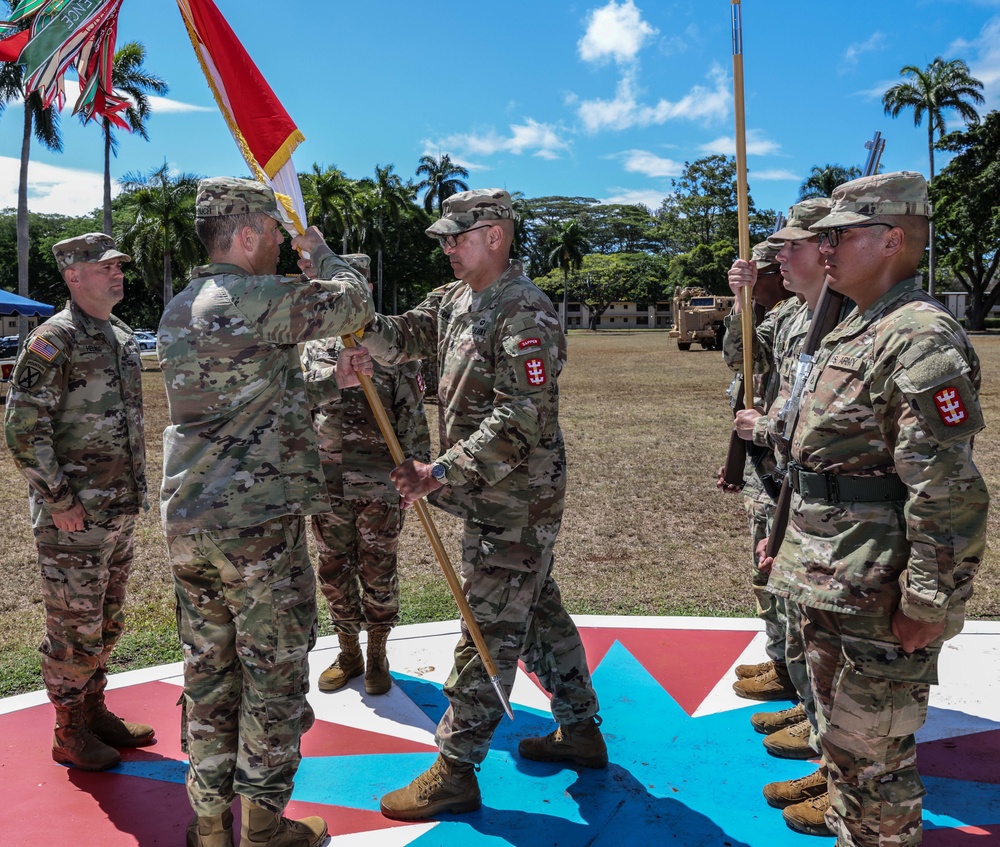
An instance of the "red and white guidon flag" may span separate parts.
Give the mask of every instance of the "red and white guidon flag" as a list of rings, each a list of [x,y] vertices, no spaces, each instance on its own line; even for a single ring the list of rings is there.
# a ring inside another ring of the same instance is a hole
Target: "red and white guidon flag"
[[[298,225],[305,226],[306,216],[297,174],[290,155],[304,138],[212,0],[176,0],[194,49],[218,105],[243,155],[255,176],[270,185],[281,198]]]

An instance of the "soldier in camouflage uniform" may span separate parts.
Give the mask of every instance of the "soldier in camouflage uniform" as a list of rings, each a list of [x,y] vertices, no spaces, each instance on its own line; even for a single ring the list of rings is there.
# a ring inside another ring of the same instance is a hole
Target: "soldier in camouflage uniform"
[[[40,646],[43,678],[57,717],[52,752],[55,761],[87,770],[104,770],[121,762],[117,747],[134,747],[152,743],[154,732],[150,726],[125,722],[108,711],[104,701],[107,661],[123,629],[123,607],[132,559],[135,520],[140,508],[147,509],[140,355],[132,330],[110,312],[124,294],[121,264],[132,260],[103,233],[91,233],[57,242],[52,251],[71,295],[66,307],[32,331],[18,358],[7,399],[4,434],[14,459],[29,484],[29,497],[46,613],[46,632]]]
[[[216,178],[201,181],[196,201],[196,228],[212,263],[194,270],[191,282],[166,307],[158,329],[158,352],[165,382],[170,422],[164,433],[164,464],[161,509],[178,602],[178,633],[184,649],[183,740],[190,760],[186,786],[195,815],[188,829],[188,847],[231,847],[233,836],[230,806],[236,794],[242,798],[242,844],[311,847],[326,838],[327,826],[318,816],[295,822],[283,817],[300,759],[300,739],[313,720],[306,699],[308,679],[307,652],[314,645],[316,628],[315,576],[308,556],[304,516],[330,509],[309,410],[336,397],[339,387],[358,382],[350,367],[371,371],[365,352],[352,352],[305,384],[297,343],[355,331],[374,315],[370,294],[363,279],[332,253],[315,227],[291,240],[294,247],[309,254],[298,263],[310,279],[276,276],[284,215],[271,189],[252,180]]]
[[[465,519],[462,571],[466,595],[508,693],[512,687],[520,657],[552,695],[551,708],[560,727],[543,739],[523,739],[518,752],[529,759],[570,761],[585,767],[606,767],[607,751],[599,729],[598,705],[579,633],[565,609],[553,575],[553,549],[563,513],[565,489],[565,448],[558,420],[558,378],[566,358],[565,339],[552,303],[523,273],[520,263],[509,259],[515,220],[507,191],[490,189],[461,192],[444,201],[442,218],[426,231],[440,242],[458,280],[433,292],[423,303],[399,318],[379,316],[364,340],[375,356],[391,363],[438,356],[441,454],[432,464],[409,460],[391,474],[406,509],[426,494],[438,507]],[[380,807],[386,816],[407,820],[475,810],[482,803],[474,769],[484,760],[504,709],[464,627],[445,692],[450,704],[436,731],[440,755],[431,768],[406,787],[383,796]]]
[[[784,434],[786,416],[801,352],[813,312],[819,300],[825,278],[818,236],[807,228],[828,215],[833,203],[829,198],[812,198],[790,208],[787,226],[770,237],[780,248],[777,256],[788,288],[803,300],[791,300],[755,333],[755,368],[777,375],[775,398],[765,416],[750,410],[737,413],[736,429],[742,437],[771,450],[775,459],[774,478],[783,481],[788,463],[788,444]],[[790,698],[799,700],[798,706],[772,713],[753,714],[751,721],[756,729],[767,734],[763,744],[770,754],[785,758],[808,759],[818,755],[817,718],[802,645],[799,610],[794,602],[773,595],[775,613],[782,628],[777,641],[787,676],[793,687]],[[818,831],[823,825],[825,809],[828,805],[826,769],[822,766],[806,777],[766,784],[763,792],[770,805],[784,809],[785,819],[807,818]],[[753,283],[751,270],[736,264],[730,273],[730,284],[737,293],[742,285]],[[742,333],[736,329],[731,339],[734,348],[727,351],[727,361],[735,368],[742,359]],[[759,567],[761,589],[768,594],[769,565]],[[768,516],[768,534],[774,513],[773,506]],[[766,676],[757,679],[767,685]]]
[[[925,721],[929,686],[937,682],[937,662],[943,641],[959,632],[985,546],[988,493],[972,456],[973,436],[985,426],[979,404],[980,363],[967,335],[945,308],[922,290],[917,269],[928,239],[926,182],[918,173],[902,172],[860,178],[836,188],[832,213],[811,228],[821,235],[828,284],[858,305],[822,342],[801,398],[801,416],[791,442],[789,472],[793,493],[788,529],[772,568],[770,590],[799,604],[806,655],[817,708],[820,742],[829,773],[830,807],[825,816],[841,847],[920,844],[923,787],[917,770],[914,734]]]
[[[371,409],[361,389],[345,389],[338,399],[312,410],[332,511],[311,516],[311,524],[319,555],[318,576],[342,650],[336,661],[319,676],[320,691],[335,691],[344,687],[350,679],[365,673],[365,692],[376,695],[387,693],[392,684],[386,653],[386,638],[399,620],[399,586],[397,574],[397,552],[403,517],[398,494],[388,475],[395,465]],[[375,365],[372,379],[405,456],[429,461],[429,433],[423,405],[423,384],[419,360],[396,366]],[[344,346],[339,338],[308,341],[302,354],[306,379],[328,367],[335,366]],[[370,281],[369,256],[355,254],[341,257]],[[368,630],[367,669],[358,640],[362,629]]]

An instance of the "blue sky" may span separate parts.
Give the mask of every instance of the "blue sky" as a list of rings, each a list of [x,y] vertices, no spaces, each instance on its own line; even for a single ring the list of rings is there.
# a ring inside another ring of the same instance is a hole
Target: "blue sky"
[[[373,174],[375,165],[392,163],[403,178],[411,177],[421,155],[447,153],[470,169],[472,187],[501,186],[528,196],[575,195],[658,207],[684,163],[714,152],[733,153],[731,5],[727,0],[588,0],[569,2],[510,0],[506,3],[312,0],[216,0],[220,8],[306,137],[294,157],[298,170],[334,163],[354,179]],[[785,209],[812,165],[862,163],[864,142],[878,128],[887,139],[884,168],[927,171],[926,128],[914,128],[911,112],[895,120],[884,117],[879,98],[905,64],[925,65],[936,57],[963,58],[986,85],[987,109],[1000,107],[1000,0],[843,0],[839,3],[793,0],[743,0],[743,23],[749,182],[758,207]],[[148,142],[123,134],[111,175],[150,170],[166,161],[175,170],[204,175],[247,173],[202,76],[173,0],[123,0],[118,44],[135,39],[147,45],[147,67],[169,81],[169,95],[155,100]],[[64,116],[65,150],[60,156],[33,146],[30,205],[32,211],[80,214],[100,204],[101,143],[97,125],[83,126],[67,112]],[[0,208],[14,205],[23,111],[14,104],[0,117]]]

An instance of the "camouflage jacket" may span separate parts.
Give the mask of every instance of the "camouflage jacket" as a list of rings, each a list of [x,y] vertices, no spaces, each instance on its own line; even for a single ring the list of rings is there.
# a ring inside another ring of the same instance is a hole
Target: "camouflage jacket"
[[[399,496],[388,475],[395,465],[362,388],[343,389],[337,399],[314,408],[312,416],[328,490],[331,496],[349,499],[376,498],[398,503]],[[420,361],[413,361],[397,366],[375,364],[372,379],[405,456],[429,462],[429,432],[423,402],[424,389]],[[307,386],[318,376],[322,378],[329,368],[335,368],[338,356],[344,345],[339,338],[309,341],[305,346],[302,358]]]
[[[972,437],[984,426],[978,398],[981,365],[968,337],[951,315],[920,289],[919,278],[901,281],[862,314],[855,309],[830,333],[817,351],[816,365],[803,391],[801,415],[791,445],[791,459],[807,471],[856,476],[898,475],[906,490],[905,501],[833,502],[793,494],[788,529],[768,583],[774,592],[808,606],[851,614],[886,616],[900,606],[909,618],[929,622],[960,620],[984,551],[988,492],[972,457]]]
[[[116,317],[109,319],[118,345],[114,350],[101,326],[72,302],[31,332],[17,360],[7,399],[4,434],[14,459],[28,481],[33,526],[52,526],[51,511],[66,511],[78,500],[92,518],[137,514],[140,508],[148,508],[145,469],[145,454],[140,353],[131,329]]]
[[[781,334],[800,305],[796,297],[789,297],[772,308],[755,330],[754,359],[754,388],[755,406],[766,414],[755,425],[753,444],[767,451],[755,459],[749,449],[745,475],[744,496],[766,505],[773,505],[774,501],[766,491],[760,481],[761,476],[774,476],[776,464],[773,445],[767,438],[767,415],[775,409],[781,376],[779,363],[787,353],[784,348],[785,340]],[[723,343],[723,357],[729,369],[740,375],[743,369],[743,341],[742,322],[739,314],[731,314],[724,320],[727,329]],[[741,385],[735,379],[730,394]],[[736,397],[730,397],[735,404]]]
[[[158,353],[164,376],[170,422],[164,432],[164,464],[160,511],[167,536],[206,531],[226,533],[285,515],[302,515],[328,510],[329,502],[319,458],[297,343],[355,331],[374,315],[367,283],[337,256],[325,251],[318,260],[319,278],[309,281],[279,276],[252,276],[234,265],[210,265],[196,269],[189,285],[168,303],[158,329]],[[330,398],[337,394],[331,373],[328,383]]]
[[[442,455],[436,460],[446,467],[447,484],[429,497],[438,506],[465,519],[503,527],[531,526],[560,520],[565,500],[565,447],[558,419],[558,377],[566,362],[566,344],[559,320],[549,298],[523,274],[520,263],[512,262],[508,270],[485,290],[475,293],[460,280],[436,290],[421,304],[399,317],[380,316],[363,341],[376,357],[392,363],[437,355],[439,374],[439,427]]]

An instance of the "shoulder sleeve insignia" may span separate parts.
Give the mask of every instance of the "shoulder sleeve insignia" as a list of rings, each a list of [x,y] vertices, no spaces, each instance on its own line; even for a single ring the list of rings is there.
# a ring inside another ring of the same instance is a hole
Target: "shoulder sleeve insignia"
[[[524,365],[526,375],[528,383],[533,386],[540,386],[545,384],[547,380],[547,376],[545,364],[542,358],[535,357],[525,360]]]
[[[933,397],[937,410],[944,424],[949,427],[962,425],[969,417],[957,387],[948,386],[936,392]]]
[[[35,336],[28,345],[28,350],[50,363],[54,360],[59,353],[59,349],[41,336]]]

